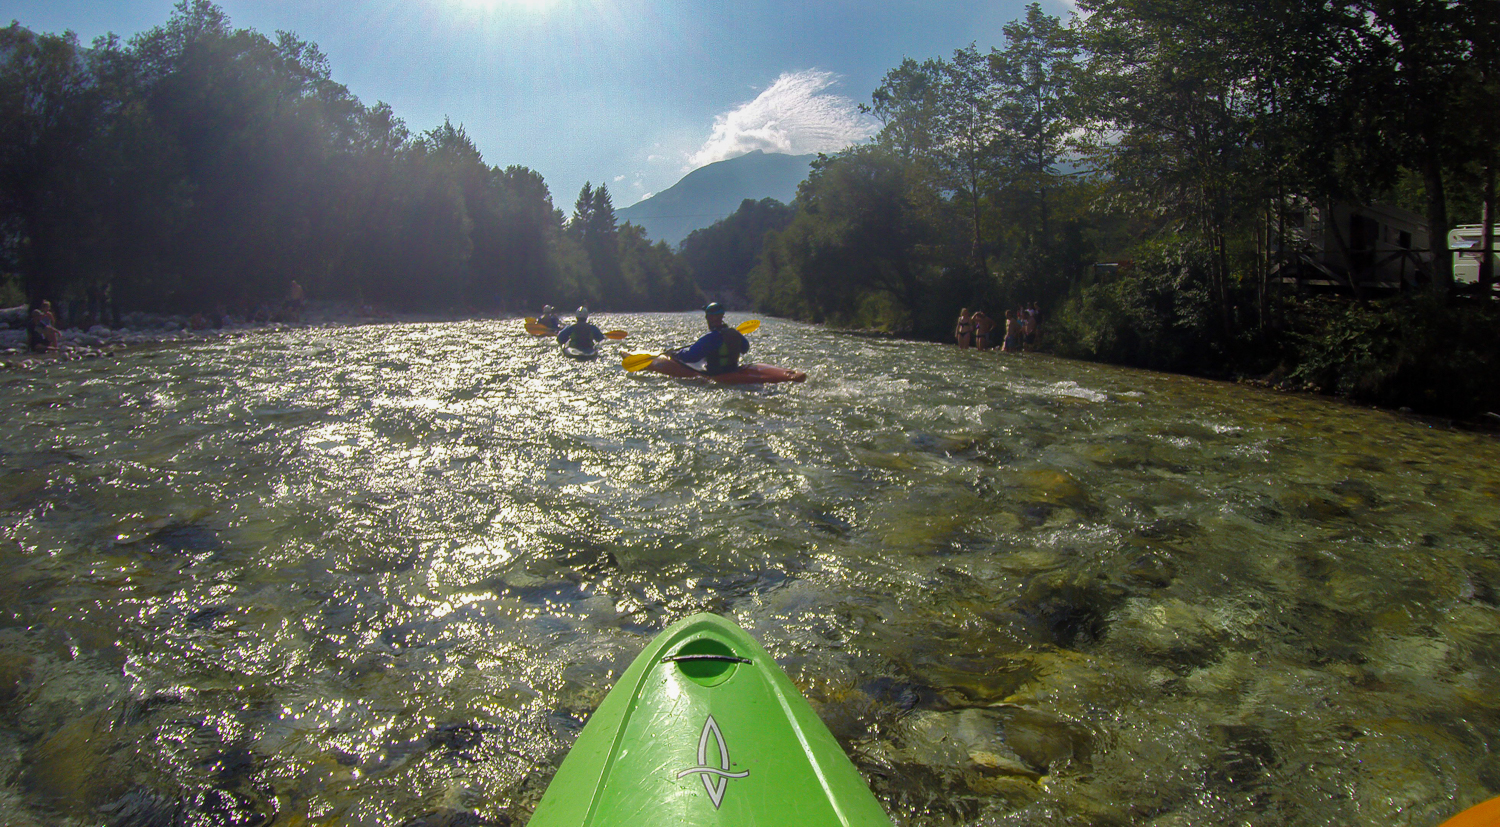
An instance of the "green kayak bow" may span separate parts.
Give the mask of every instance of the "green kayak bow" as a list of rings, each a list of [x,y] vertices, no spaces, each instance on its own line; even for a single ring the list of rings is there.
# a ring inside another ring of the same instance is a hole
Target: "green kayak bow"
[[[890,820],[848,757],[784,672],[750,636],[733,623],[710,613],[686,618],[664,630],[630,666],[587,723],[550,784],[529,823],[530,827],[613,827],[627,825],[765,825],[890,827]]]

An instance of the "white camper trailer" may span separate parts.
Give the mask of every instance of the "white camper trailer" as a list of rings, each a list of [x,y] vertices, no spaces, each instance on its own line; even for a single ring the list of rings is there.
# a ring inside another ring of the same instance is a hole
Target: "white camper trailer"
[[[1454,282],[1461,284],[1477,284],[1479,277],[1479,269],[1483,254],[1483,224],[1473,224],[1456,227],[1448,233],[1448,248],[1452,251]],[[1500,278],[1500,225],[1495,225],[1492,229],[1492,242],[1491,257],[1495,275]]]
[[[1272,278],[1297,287],[1396,291],[1428,279],[1433,258],[1425,219],[1416,213],[1383,203],[1357,204],[1338,202],[1325,209],[1300,196],[1289,196],[1270,231],[1272,250],[1277,262],[1271,269]]]

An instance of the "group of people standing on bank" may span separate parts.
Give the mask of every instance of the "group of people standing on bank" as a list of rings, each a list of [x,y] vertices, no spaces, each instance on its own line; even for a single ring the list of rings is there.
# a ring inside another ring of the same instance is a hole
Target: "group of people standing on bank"
[[[981,310],[970,312],[968,308],[963,308],[957,320],[954,333],[956,343],[960,349],[967,349],[972,346],[980,350],[988,350],[995,347],[1004,352],[1020,352],[1035,346],[1040,317],[1036,304],[1006,311],[1002,330],[999,322]]]

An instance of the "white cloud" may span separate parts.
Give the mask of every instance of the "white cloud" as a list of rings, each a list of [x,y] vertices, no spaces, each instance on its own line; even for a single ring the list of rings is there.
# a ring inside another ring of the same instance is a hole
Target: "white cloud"
[[[759,150],[793,155],[838,151],[874,135],[879,127],[873,119],[860,113],[852,100],[828,91],[836,82],[836,76],[820,69],[783,75],[751,101],[716,117],[712,135],[697,152],[690,154],[685,171]]]

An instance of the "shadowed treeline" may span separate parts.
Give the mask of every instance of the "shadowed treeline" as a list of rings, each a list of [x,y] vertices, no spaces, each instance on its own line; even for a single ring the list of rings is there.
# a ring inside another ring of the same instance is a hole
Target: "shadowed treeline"
[[[122,41],[112,35],[82,49],[72,35],[37,34],[14,23],[0,33],[0,268],[18,275],[26,297],[110,303],[116,313],[134,309],[192,311],[280,298],[295,279],[315,298],[373,303],[391,309],[490,309],[582,302],[621,309],[682,308],[698,300],[697,292],[665,245],[652,245],[636,227],[616,227],[606,189],[586,190],[579,203],[589,220],[567,222],[536,171],[488,165],[462,128],[449,123],[414,134],[384,102],[367,107],[331,77],[328,61],[316,47],[284,31],[273,37],[233,27],[224,12],[207,0],[182,0],[167,24]]]

